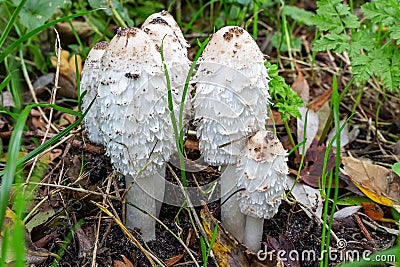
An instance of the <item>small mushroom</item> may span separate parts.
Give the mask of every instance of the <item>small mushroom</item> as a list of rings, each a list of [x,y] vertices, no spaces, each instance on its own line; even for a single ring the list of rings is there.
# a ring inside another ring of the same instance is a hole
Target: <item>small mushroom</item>
[[[199,139],[199,147],[205,161],[212,165],[222,165],[221,178],[221,202],[225,201],[236,189],[238,177],[235,173],[236,164],[249,136],[257,131],[265,129],[267,114],[267,108],[269,96],[268,91],[268,78],[263,55],[253,38],[244,29],[234,26],[228,26],[221,29],[212,35],[199,61],[199,65],[194,80],[197,87],[194,101],[195,119],[197,123],[197,135]],[[226,229],[232,233],[239,241],[243,241],[243,233],[245,218],[241,213],[236,198],[232,196],[221,208],[221,219]],[[238,215],[232,220],[232,214]]]
[[[100,70],[100,62],[105,50],[108,46],[108,42],[103,41],[96,44],[90,51],[87,57],[82,71],[82,75],[80,85],[81,91],[81,95],[86,91],[86,95],[83,97],[82,104],[82,110],[85,111],[88,109],[93,100],[97,97],[98,89],[98,82]],[[100,128],[98,114],[98,109],[96,99],[91,108],[86,115],[83,122],[84,122],[85,127],[89,140],[94,143],[101,144],[102,142],[102,135],[100,132]]]
[[[115,36],[111,41],[102,58],[101,63],[102,72],[99,79],[98,95],[98,104],[100,111],[100,127],[104,135],[104,144],[106,148],[106,152],[110,157],[113,168],[125,176],[127,188],[134,181],[132,188],[128,191],[126,200],[155,216],[157,215],[156,200],[162,201],[164,193],[164,176],[165,163],[169,158],[175,146],[167,102],[166,83],[160,55],[153,42],[146,33],[137,28],[120,28]],[[126,224],[128,228],[140,228],[143,239],[147,241],[155,239],[155,222],[151,217],[128,205],[126,215]]]
[[[289,169],[287,165],[287,153],[278,138],[271,131],[260,131],[250,138],[244,150],[244,154],[239,161],[236,174],[240,176],[237,183],[237,189],[243,189],[239,192],[238,199],[239,206],[241,212],[246,215],[246,222],[244,234],[244,243],[250,248],[256,252],[260,249],[263,230],[263,225],[264,219],[272,218],[277,212],[284,194],[287,175],[289,174]],[[235,220],[234,214],[231,219]]]
[[[172,95],[174,103],[175,116],[178,122],[180,106],[182,100],[182,96],[186,80],[191,64],[191,62],[188,58],[187,53],[187,49],[189,46],[173,16],[166,11],[161,12],[150,15],[142,25],[142,30],[148,34],[151,40],[155,43],[157,50],[160,50],[163,44],[163,54],[170,78]],[[189,85],[185,100],[183,114],[183,126],[186,127],[190,118],[191,108],[190,92],[193,88]]]

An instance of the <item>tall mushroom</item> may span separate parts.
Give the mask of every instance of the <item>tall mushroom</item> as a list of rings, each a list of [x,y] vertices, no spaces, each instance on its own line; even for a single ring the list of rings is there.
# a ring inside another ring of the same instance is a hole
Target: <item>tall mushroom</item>
[[[162,201],[164,192],[163,169],[175,145],[167,102],[166,85],[160,54],[155,48],[154,44],[146,33],[136,28],[118,29],[116,36],[112,39],[101,60],[102,71],[98,91],[98,104],[100,108],[100,122],[101,130],[104,134],[104,143],[114,169],[123,174],[125,178],[127,187],[133,182],[133,186],[127,194],[126,200],[135,204],[156,217],[156,200]],[[137,227],[141,229],[143,239],[147,241],[155,238],[155,222],[151,217],[128,205],[126,223],[129,228]]]
[[[236,189],[238,176],[236,175],[235,168],[240,154],[243,150],[248,136],[259,130],[265,129],[265,123],[267,118],[268,92],[268,84],[267,73],[264,63],[264,56],[250,34],[240,27],[228,26],[221,29],[212,35],[199,61],[198,69],[194,80],[197,86],[196,93],[194,100],[195,119],[198,125],[197,132],[200,150],[206,162],[212,165],[222,165],[221,184],[221,201],[228,201],[221,207],[221,220],[224,225],[239,241],[243,240],[245,217],[241,215],[236,197],[228,198]]]
[[[151,40],[155,43],[157,50],[160,50],[163,45],[163,53],[165,61],[171,81],[171,88],[174,104],[175,116],[178,122],[180,107],[183,91],[188,73],[192,62],[188,58],[187,53],[187,49],[189,46],[183,35],[181,30],[172,15],[165,11],[152,14],[145,21],[142,26],[142,30],[148,34]],[[187,126],[190,117],[191,109],[191,105],[190,92],[191,88],[189,86],[185,99],[183,114],[183,127]]]
[[[86,93],[82,101],[82,110],[86,111],[97,96],[98,90],[98,82],[100,71],[100,62],[105,50],[108,46],[108,42],[103,41],[96,44],[90,51],[86,59],[82,72],[81,83],[80,81],[81,96],[85,91]],[[99,120],[98,107],[96,102],[94,102],[91,108],[86,115],[84,119],[84,123],[89,140],[94,143],[102,144],[102,135],[100,132]]]
[[[238,197],[239,206],[241,212],[246,215],[246,222],[244,236],[244,243],[249,246],[252,250],[257,251],[260,249],[264,219],[272,218],[277,212],[284,194],[287,174],[289,174],[289,169],[287,165],[287,153],[278,139],[273,132],[267,131],[258,131],[255,135],[250,138],[244,150],[244,154],[239,161],[236,173],[239,175],[237,186],[240,190]]]

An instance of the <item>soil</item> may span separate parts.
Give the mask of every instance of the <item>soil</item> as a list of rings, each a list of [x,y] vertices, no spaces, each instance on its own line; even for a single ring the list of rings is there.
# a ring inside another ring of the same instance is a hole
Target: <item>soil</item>
[[[115,265],[117,260],[123,262],[122,254],[135,266],[151,266],[144,255],[129,239],[113,219],[100,212],[98,208],[90,201],[102,202],[102,196],[65,190],[51,197],[47,205],[42,205],[42,209],[50,208],[59,211],[45,223],[33,229],[31,235],[34,244],[57,254],[64,253],[58,266],[91,266],[97,228],[100,224],[99,237],[96,253],[96,266],[132,266],[130,265]],[[319,266],[318,256],[320,251],[321,237],[322,230],[321,225],[316,218],[311,218],[295,203],[283,202],[278,213],[271,220],[265,220],[264,226],[263,245],[264,250],[287,251],[296,250],[300,255],[305,251],[312,251],[316,253],[316,258],[312,259],[290,260],[285,261],[285,266]],[[84,168],[84,178],[78,182],[82,188],[98,192],[106,192],[107,185],[105,181],[109,181],[112,169],[108,158],[104,155],[85,151],[84,147],[71,147],[62,159],[66,173],[71,174],[63,181],[67,183],[72,182],[71,177],[78,177],[75,173],[80,171],[80,164],[83,158],[86,164]],[[352,216],[340,221],[334,220],[332,229],[339,239],[344,239],[347,245],[344,249],[340,250],[342,254],[346,249],[360,251],[380,249],[392,246],[396,240],[393,236],[367,228],[373,241],[368,240],[356,222],[356,218]],[[192,251],[201,266],[202,261],[200,243],[193,228],[187,210],[174,206],[163,204],[160,215],[160,219],[170,230],[179,235]],[[179,258],[175,266],[195,266],[182,245],[161,225],[157,224],[156,232],[157,240],[148,243],[145,247],[161,260],[167,262]],[[123,178],[119,176],[112,176],[110,195],[121,196],[125,187]],[[218,169],[209,168],[197,174],[198,182],[203,182],[218,179]],[[122,206],[120,200],[113,200],[107,206],[111,207],[122,219]],[[219,220],[219,200],[208,204],[210,211],[216,211],[213,215]],[[82,223],[80,233],[76,232],[70,242],[66,243],[73,227],[78,223]],[[52,170],[48,183],[60,175],[60,164],[57,168]],[[49,257],[44,262],[36,266],[50,266],[55,258]],[[42,187],[41,194],[43,195],[55,189]],[[188,185],[195,184],[191,175],[188,175]],[[136,238],[140,240],[137,228],[133,233]],[[331,237],[332,246],[337,247],[336,240]],[[169,171],[166,180],[173,181]],[[213,261],[209,260],[208,266],[214,266]],[[195,207],[199,216],[201,207]],[[343,260],[337,259],[332,265]],[[67,163],[66,159],[76,159],[71,161]],[[67,245],[65,250],[61,249],[63,245]],[[193,153],[188,156],[197,157]]]

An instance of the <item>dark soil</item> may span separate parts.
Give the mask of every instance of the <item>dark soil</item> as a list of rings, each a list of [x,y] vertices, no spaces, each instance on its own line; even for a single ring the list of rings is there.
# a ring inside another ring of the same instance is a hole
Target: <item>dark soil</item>
[[[52,252],[60,255],[60,250],[64,253],[58,266],[91,266],[93,248],[100,214],[102,214],[96,260],[97,266],[114,266],[114,260],[123,261],[122,255],[126,256],[135,266],[151,266],[144,255],[126,236],[112,218],[108,217],[89,201],[101,203],[102,197],[98,195],[92,195],[66,190],[53,196],[47,204],[58,212],[44,224],[33,229],[31,236],[32,240],[35,244]],[[264,221],[263,250],[286,251],[280,253],[288,253],[292,250],[296,250],[300,255],[304,251],[314,251],[317,257],[309,259],[289,260],[285,261],[286,266],[319,266],[318,256],[320,252],[321,236],[321,224],[314,218],[309,218],[298,205],[283,202],[278,213],[272,219]],[[70,175],[65,178],[65,182],[72,182],[72,178],[75,172],[79,171],[82,158],[82,151],[85,164],[84,173],[90,174],[86,179],[82,179],[79,183],[84,189],[100,192],[106,192],[106,186],[105,182],[112,171],[108,158],[104,155],[87,152],[81,147],[72,147],[62,159],[75,159],[76,162],[64,163],[65,169]],[[350,217],[342,221],[333,221],[333,230],[339,238],[344,239],[347,245],[345,249],[361,251],[368,249],[372,251],[390,246],[394,241],[394,237],[368,228],[369,232],[373,238],[373,242],[367,240],[357,224],[354,217]],[[161,211],[160,219],[170,230],[179,235],[196,256],[200,265],[202,261],[200,243],[193,229],[187,210],[164,204]],[[158,224],[156,230],[157,240],[148,243],[146,248],[164,262],[176,256],[183,256],[178,262],[179,266],[195,266],[180,243],[162,226]],[[218,170],[209,168],[198,174],[198,182],[214,180],[218,177]],[[121,196],[125,187],[123,178],[116,176],[113,179],[115,187],[111,191],[114,196]],[[73,227],[77,222],[82,222],[81,231],[74,234],[69,243],[66,243]],[[114,199],[111,203],[121,219],[122,213],[122,206],[120,201]],[[219,201],[208,204],[210,211],[217,210],[214,215],[218,219],[220,215],[218,211]],[[54,169],[53,174],[49,176],[48,184],[59,175],[59,170]],[[55,259],[50,257],[39,266],[50,266]],[[42,195],[49,192],[54,188],[41,188]],[[194,183],[188,174],[188,185]],[[134,231],[134,236],[140,241],[140,235]],[[336,247],[336,241],[331,237],[332,246]],[[67,244],[66,249],[61,249],[63,244]],[[167,180],[173,180],[168,173]],[[213,266],[212,259],[207,266]],[[199,213],[201,206],[195,209]],[[332,264],[342,261],[337,259]],[[46,205],[41,207],[45,209]]]

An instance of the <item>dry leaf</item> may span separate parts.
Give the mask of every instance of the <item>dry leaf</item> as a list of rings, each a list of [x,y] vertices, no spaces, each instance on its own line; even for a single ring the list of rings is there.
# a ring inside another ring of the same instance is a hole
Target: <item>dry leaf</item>
[[[362,206],[349,206],[335,212],[333,216],[334,219],[339,220],[344,219],[350,216],[359,211],[360,208],[362,208]]]
[[[134,267],[133,263],[127,258],[125,257],[127,256],[122,255],[121,256],[123,260],[123,262],[118,260],[115,260],[113,261],[114,267]]]
[[[79,36],[84,39],[89,36],[93,33],[93,29],[92,28],[87,22],[83,21],[80,21],[74,20],[71,22],[74,29]],[[56,24],[56,26],[60,34],[61,35],[65,35],[70,38],[74,37],[74,34],[71,28],[70,22],[61,22]]]
[[[291,193],[296,200],[297,201],[303,204],[300,206],[308,216],[309,218],[314,219],[314,215],[310,213],[308,209],[303,207],[304,206],[308,207],[308,208],[313,211],[318,218],[322,218],[323,204],[322,198],[320,194],[320,190],[311,187],[303,183],[296,183]],[[287,180],[287,186],[290,190],[296,180],[289,176]]]
[[[326,148],[324,145],[318,146],[318,142],[314,141],[304,158],[304,166],[300,174],[301,181],[315,188],[319,188],[321,185],[321,178],[324,164],[326,164],[326,173],[334,168],[335,164],[335,159],[331,149],[329,152],[327,162],[327,164],[324,159]],[[301,159],[301,155],[295,158],[295,163],[298,165]],[[343,187],[345,186],[344,182],[340,180],[339,183],[339,187]],[[332,181],[331,187],[334,188],[336,182]]]
[[[168,267],[171,266],[172,266],[178,263],[184,256],[184,254],[181,254],[174,256],[165,261],[165,263]]]
[[[45,261],[48,256],[54,255],[45,249],[36,247],[32,242],[28,233],[25,234],[26,252],[26,266],[35,266],[39,265]],[[3,240],[5,231],[8,231],[8,238],[11,238],[14,225],[16,223],[23,225],[23,223],[13,211],[7,207],[6,212],[5,220],[1,228],[0,237],[0,244],[3,244]],[[7,246],[7,251],[5,252],[2,251],[2,246],[0,246],[0,254],[5,255],[5,259],[1,259],[9,266],[13,266],[13,262],[15,261],[15,249],[11,246]],[[7,242],[11,245],[11,241],[4,241]]]
[[[364,159],[360,159],[349,157],[343,157],[342,162],[344,166],[342,172],[350,177],[351,181],[368,197],[377,203],[387,206],[392,206],[394,207],[400,203],[400,178],[391,171],[381,166],[373,164],[371,161]]]
[[[326,91],[321,95],[311,102],[309,106],[310,108],[311,109],[316,112],[330,99],[332,93],[332,89],[330,89]]]
[[[303,107],[299,108],[299,110],[302,116],[301,119],[297,117],[297,137],[298,143],[299,143],[303,142],[304,138],[304,130],[306,130],[306,137],[307,139],[305,145],[305,150],[303,151],[307,152],[308,149],[311,145],[317,133],[319,124],[319,119],[317,114],[312,110],[308,110],[307,119],[307,124],[305,127],[307,108]],[[299,153],[302,154],[303,148],[303,146],[299,146]]]
[[[346,119],[344,119],[340,121],[340,127],[341,127],[346,123],[346,124],[343,128],[343,129],[340,133],[340,146],[343,147],[349,143],[349,136],[348,125],[346,122]],[[333,139],[336,134],[336,128],[334,127],[329,134],[327,140],[327,144]],[[335,139],[332,145],[334,147],[336,147],[336,139]]]
[[[309,90],[309,86],[307,81],[300,70],[298,70],[298,75],[295,81],[292,85],[292,89],[304,100],[305,104],[308,104],[309,102],[310,95]]]
[[[218,230],[214,245],[213,245],[212,249],[220,267],[240,267],[244,266],[259,267],[257,266],[284,267],[283,262],[278,258],[272,252],[268,252],[263,261],[259,260],[256,253],[253,252],[244,245],[239,243],[235,238],[224,229],[220,222],[215,219],[204,203],[203,208],[200,213],[203,225],[209,240],[211,240],[216,225],[218,224]]]
[[[365,214],[369,217],[374,220],[379,220],[383,218],[384,217],[384,213],[383,211],[378,204],[371,202],[362,202],[361,205],[363,207],[364,211]]]
[[[74,84],[75,84],[76,75],[75,56],[75,55],[74,55],[70,57],[70,52],[66,50],[61,50],[60,57],[60,74],[67,78],[68,80]],[[76,56],[78,72],[81,73],[82,67],[82,60],[80,56],[81,55],[76,55]],[[56,69],[58,60],[57,56],[52,56],[51,59],[52,64]]]
[[[318,130],[316,135],[316,139],[319,140],[320,140],[322,134],[329,117],[330,113],[330,107],[329,102],[325,102],[320,108],[317,112],[317,114],[319,119],[319,123]],[[311,107],[310,108],[311,110]]]

